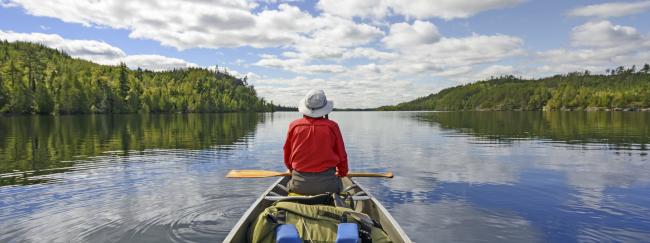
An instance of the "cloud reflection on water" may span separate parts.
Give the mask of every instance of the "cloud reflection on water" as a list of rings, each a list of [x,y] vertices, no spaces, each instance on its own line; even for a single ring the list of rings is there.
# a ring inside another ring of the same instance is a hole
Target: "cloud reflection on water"
[[[370,143],[353,142],[352,150],[356,161],[371,161],[378,159],[393,162],[380,164],[398,175],[394,179],[370,185],[395,210],[423,203],[439,204],[449,198],[467,201],[467,207],[482,211],[484,206],[508,211],[518,218],[555,222],[542,225],[543,234],[556,234],[550,239],[565,240],[581,237],[579,232],[587,232],[609,225],[622,236],[641,236],[648,232],[640,229],[649,226],[650,200],[629,195],[639,189],[649,191],[650,177],[650,165],[645,151],[650,140],[647,126],[650,122],[650,116],[642,112],[630,115],[608,114],[592,114],[492,113],[479,115],[460,113],[403,112],[393,113],[366,114],[373,123],[359,122],[359,115],[341,115],[344,136],[360,141],[374,141]],[[433,225],[425,222],[436,218],[424,209],[410,216],[396,216],[404,222],[416,221],[428,226]],[[488,193],[515,191],[507,204],[495,205],[485,204],[492,199]],[[411,234],[424,234],[418,239],[440,235],[418,229],[406,230]],[[549,201],[529,201],[519,197],[542,195]],[[546,206],[552,209],[540,210],[538,215],[526,215]],[[450,226],[449,233],[462,229]],[[598,217],[610,218],[608,222],[599,221]],[[613,194],[611,187],[622,191]],[[518,201],[532,205],[516,205]],[[585,216],[579,216],[580,212],[590,212]],[[527,178],[531,173],[537,176]],[[563,212],[556,212],[559,207]]]
[[[573,119],[584,120],[580,117],[545,118],[541,116],[509,115],[470,116],[451,114],[453,119],[437,119],[436,113],[404,112],[334,112],[330,117],[340,124],[348,150],[352,171],[394,171],[395,179],[357,179],[386,205],[413,239],[419,242],[475,241],[524,242],[547,241],[631,241],[647,239],[650,222],[650,191],[650,164],[643,148],[643,124],[645,118],[618,119],[615,126],[605,126],[607,119],[596,118],[597,127],[571,125]],[[198,148],[147,148],[128,152],[118,151],[95,157],[79,158],[68,171],[32,177],[45,180],[44,184],[0,186],[0,241],[103,241],[109,239],[124,241],[173,241],[190,240],[204,242],[222,239],[249,205],[273,180],[227,180],[222,177],[227,170],[237,168],[282,170],[282,146],[288,123],[300,115],[296,113],[264,114],[261,123],[240,121],[226,129],[219,128],[218,120],[193,120],[193,128],[182,131],[182,142],[193,145],[191,137],[200,135],[206,125],[214,133],[201,141]],[[538,128],[550,120],[559,120],[562,125]],[[172,119],[174,126],[183,128],[185,123]],[[522,119],[538,129],[521,126]],[[524,135],[527,130],[547,133]],[[498,132],[511,126],[515,131]],[[223,144],[221,136],[233,142]],[[548,131],[562,128],[564,132]]]
[[[423,242],[439,242],[542,242],[541,233],[524,218],[511,212],[494,212],[478,208],[462,201],[442,200],[432,204],[417,203],[411,204],[403,204],[391,209],[393,216],[403,219],[411,219],[402,221],[401,225],[409,234],[411,238],[418,239]]]

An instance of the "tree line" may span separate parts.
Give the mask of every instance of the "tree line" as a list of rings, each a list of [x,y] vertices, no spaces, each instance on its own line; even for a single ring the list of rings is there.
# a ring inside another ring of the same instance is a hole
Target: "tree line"
[[[645,64],[639,69],[634,66],[627,68],[621,66],[607,70],[606,74],[592,74],[588,71],[571,73],[538,79],[523,79],[510,75],[492,78],[488,80],[468,84],[445,89],[440,92],[396,105],[379,107],[379,110],[522,110],[637,110],[650,108],[650,64]]]
[[[113,113],[202,112],[267,111],[273,111],[274,105],[258,97],[253,86],[247,83],[247,78],[238,78],[217,69],[196,68],[178,69],[167,71],[131,70],[123,63],[114,66],[97,64],[86,60],[72,58],[66,53],[37,44],[24,42],[10,42],[0,40],[0,113],[29,114],[74,114],[97,113]]]

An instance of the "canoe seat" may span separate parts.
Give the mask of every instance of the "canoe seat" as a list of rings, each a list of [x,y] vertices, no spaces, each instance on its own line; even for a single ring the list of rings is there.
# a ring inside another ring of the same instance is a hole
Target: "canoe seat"
[[[367,196],[367,193],[364,191],[360,191],[352,195],[353,197],[356,196]]]
[[[346,193],[352,189],[357,188],[358,188],[358,185],[357,184],[353,184],[344,189],[343,190],[343,191],[341,192]]]
[[[289,192],[288,188],[281,184],[276,184],[275,188],[276,187],[279,188],[283,191],[285,192]]]
[[[270,201],[275,201],[289,199],[297,199],[304,198],[304,196],[267,196],[263,199]],[[357,201],[368,200],[371,198],[368,196],[354,196],[353,195],[352,200]]]

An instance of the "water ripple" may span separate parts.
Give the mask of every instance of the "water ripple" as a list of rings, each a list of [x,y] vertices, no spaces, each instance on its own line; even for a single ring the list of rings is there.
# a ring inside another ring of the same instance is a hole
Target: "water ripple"
[[[365,178],[356,180],[367,188],[390,210],[413,240],[420,242],[506,242],[643,241],[650,238],[650,159],[647,155],[648,145],[647,115],[640,114],[635,123],[611,114],[602,115],[616,118],[615,122],[599,119],[600,115],[586,114],[598,121],[594,124],[548,114],[519,114],[483,113],[471,115],[373,112],[336,112],[331,116],[339,123],[345,139],[352,170],[376,172],[391,171],[397,176],[391,180]],[[297,117],[295,113],[276,113],[263,115],[213,115],[125,116],[123,120],[92,118],[98,121],[74,121],[73,117],[46,119],[68,119],[52,127],[32,124],[34,133],[22,134],[23,119],[11,118],[9,135],[0,136],[0,242],[219,242],[253,201],[275,179],[235,180],[223,178],[229,169],[260,169],[283,170],[282,147],[288,122]],[[69,136],[55,131],[80,131]]]

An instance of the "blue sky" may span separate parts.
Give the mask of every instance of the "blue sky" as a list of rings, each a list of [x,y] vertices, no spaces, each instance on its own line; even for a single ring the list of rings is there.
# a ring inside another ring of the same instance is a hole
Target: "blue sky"
[[[241,0],[142,1],[0,0],[0,39],[38,42],[67,52],[75,57],[87,59],[103,64],[127,63],[132,68],[140,67],[156,70],[193,66],[226,68],[238,76],[247,75],[261,96],[280,104],[294,105],[307,90],[314,88],[324,89],[337,107],[373,107],[406,101],[438,91],[444,88],[505,74],[527,77],[539,77],[579,70],[588,70],[598,73],[615,66],[641,65],[650,61],[650,1],[581,1],[487,0],[483,1],[427,0],[398,1],[394,0],[247,1]]]

